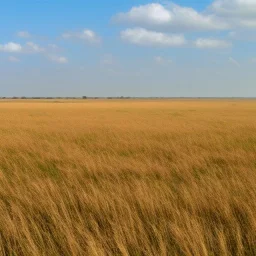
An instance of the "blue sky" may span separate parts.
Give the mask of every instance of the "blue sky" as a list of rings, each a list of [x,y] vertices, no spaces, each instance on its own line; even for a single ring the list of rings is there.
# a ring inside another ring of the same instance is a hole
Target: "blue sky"
[[[95,0],[51,1],[47,0],[10,0],[1,2],[0,15],[0,96],[171,96],[190,96],[195,97],[209,96],[232,97],[236,96],[249,97],[256,96],[256,77],[255,73],[256,63],[256,0],[212,0],[196,1],[182,0],[178,1],[116,0],[103,1]]]

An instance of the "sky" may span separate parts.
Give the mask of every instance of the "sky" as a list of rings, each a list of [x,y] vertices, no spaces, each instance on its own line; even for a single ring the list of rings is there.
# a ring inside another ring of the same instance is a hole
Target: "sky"
[[[109,96],[154,97],[256,97],[256,0],[187,0],[165,1],[132,0],[32,0],[8,0],[0,3],[0,97],[25,96],[29,97],[38,96],[44,97],[87,96],[105,97]]]

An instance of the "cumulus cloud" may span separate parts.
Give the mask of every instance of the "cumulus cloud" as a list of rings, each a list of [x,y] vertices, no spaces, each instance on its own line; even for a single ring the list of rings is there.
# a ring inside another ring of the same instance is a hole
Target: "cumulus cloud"
[[[215,0],[209,8],[209,10],[213,12],[220,17],[224,18],[230,23],[232,27],[256,28],[256,1],[254,0]]]
[[[256,8],[256,1],[254,0],[215,0],[210,7],[213,11],[219,15],[239,16],[240,17],[242,16],[247,17],[251,17],[255,18]]]
[[[49,59],[53,62],[55,62],[61,64],[67,64],[68,63],[68,59],[65,57],[61,56],[57,56],[51,55],[53,56],[49,56]]]
[[[95,44],[99,43],[101,42],[101,38],[93,31],[89,29],[86,29],[80,32],[74,32],[76,33],[70,32],[65,33],[61,36],[65,39],[70,39],[74,38],[75,39],[79,39],[84,41],[88,43]]]
[[[0,44],[0,52],[3,52],[15,54],[37,54],[42,55],[51,61],[57,63],[64,64],[68,63],[68,59],[65,57],[61,56],[57,56],[54,52],[58,49],[57,45],[47,45],[46,49],[37,44],[33,42],[28,42],[23,45],[16,43],[11,42],[4,44]],[[8,61],[13,62],[18,62],[21,60],[13,55],[8,57]]]
[[[151,3],[148,4],[135,6],[126,12],[119,13],[113,17],[113,20],[118,23],[124,23],[135,24],[136,26],[145,27],[149,29],[165,31],[201,31],[224,30],[239,28],[247,28],[252,29],[256,28],[256,0],[214,0],[204,11],[200,12],[190,7],[184,7],[173,3],[169,4]]]
[[[8,62],[17,62],[15,63],[20,62],[20,58],[19,60],[18,58],[13,56],[9,56],[8,60],[10,61]]]
[[[162,5],[158,3],[153,3],[134,7],[129,11],[125,13],[120,13],[116,15],[113,19],[117,22],[123,22],[135,24],[139,26],[153,27],[156,28],[175,30],[194,30],[198,31],[217,30],[228,29],[229,25],[221,19],[216,16],[215,14],[211,13],[206,14],[198,12],[192,8],[186,7],[182,7],[178,5],[173,3],[167,6]]]
[[[144,46],[169,47],[174,47],[183,46],[186,42],[186,41],[183,35],[175,35],[162,33],[148,30],[141,28],[135,28],[133,29],[127,29],[121,32],[121,36],[122,40],[129,42],[129,43]]]
[[[18,37],[25,38],[30,38],[31,36],[31,34],[27,31],[19,31],[17,34]]]
[[[6,44],[1,45],[3,44],[0,44],[0,51],[5,52],[7,52],[18,53],[22,51],[22,46],[20,44],[12,42],[10,42]]]
[[[195,46],[198,48],[204,48],[208,49],[217,48],[227,48],[231,46],[231,43],[224,40],[221,40],[209,38],[200,38],[195,41]]]
[[[0,51],[4,52],[15,53],[41,53],[45,51],[45,49],[36,44],[32,42],[28,42],[24,45],[18,44],[19,43],[10,42],[9,43],[1,45],[0,43]]]
[[[172,16],[170,12],[163,6],[161,4],[153,3],[152,4],[142,5],[137,7],[133,7],[129,12],[125,13],[120,13],[114,18],[118,21],[126,21],[131,22],[148,24],[152,25],[159,24],[159,25],[168,23],[172,20]]]

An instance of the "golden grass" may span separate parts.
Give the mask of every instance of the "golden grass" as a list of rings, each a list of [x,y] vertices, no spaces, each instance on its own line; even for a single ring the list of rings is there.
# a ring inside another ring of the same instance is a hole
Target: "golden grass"
[[[89,101],[37,102],[38,101],[0,102],[0,255],[93,255],[125,255],[140,256],[144,255],[203,256],[256,255],[256,101],[236,100],[176,100],[142,101]]]

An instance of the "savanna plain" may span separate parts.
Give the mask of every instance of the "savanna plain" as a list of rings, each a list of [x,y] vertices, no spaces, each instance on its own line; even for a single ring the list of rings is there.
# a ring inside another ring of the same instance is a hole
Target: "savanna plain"
[[[0,255],[27,256],[85,255],[94,256],[114,255],[135,256],[231,256],[256,255],[256,100],[184,100],[119,100],[0,101]]]

